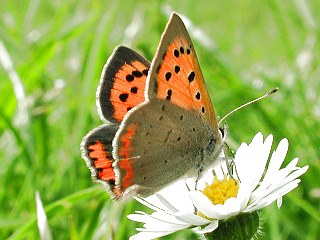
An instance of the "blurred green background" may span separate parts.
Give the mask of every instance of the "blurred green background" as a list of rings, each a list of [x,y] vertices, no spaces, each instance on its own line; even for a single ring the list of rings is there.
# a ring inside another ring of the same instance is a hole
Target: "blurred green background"
[[[0,0],[0,161],[0,239],[39,239],[36,218],[35,192],[39,191],[46,211],[53,239],[126,239],[135,233],[135,227],[142,226],[127,220],[126,215],[137,210],[146,210],[134,201],[120,204],[111,201],[102,186],[91,181],[89,171],[81,157],[79,147],[82,137],[90,130],[102,123],[98,116],[95,104],[95,94],[102,67],[116,45],[123,44],[133,48],[151,60],[155,52],[169,15],[173,9],[189,19],[188,29],[193,40],[212,100],[218,115],[223,116],[235,107],[267,92],[276,86],[280,87],[280,92],[269,98],[241,110],[228,119],[229,133],[228,143],[236,149],[242,141],[249,141],[259,130],[265,134],[274,134],[276,143],[286,136],[289,140],[290,146],[286,164],[295,157],[300,157],[299,166],[310,165],[308,172],[301,177],[302,181],[297,189],[285,196],[280,210],[273,204],[262,211],[263,235],[258,239],[320,239],[320,160],[320,130],[319,126],[320,112],[320,54],[319,43],[320,5],[318,1],[278,1],[274,0],[260,1],[130,1],[60,1],[22,0],[12,1]],[[195,237],[190,229],[162,239],[191,239]]]

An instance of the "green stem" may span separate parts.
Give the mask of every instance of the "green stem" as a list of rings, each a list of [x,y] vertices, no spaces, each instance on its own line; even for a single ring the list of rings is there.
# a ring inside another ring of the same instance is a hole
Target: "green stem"
[[[225,221],[219,221],[219,226],[217,229],[210,233],[205,234],[205,238],[208,240],[245,240],[250,239],[255,236],[258,232],[259,228],[259,216],[257,212],[247,213],[236,216],[229,219]]]

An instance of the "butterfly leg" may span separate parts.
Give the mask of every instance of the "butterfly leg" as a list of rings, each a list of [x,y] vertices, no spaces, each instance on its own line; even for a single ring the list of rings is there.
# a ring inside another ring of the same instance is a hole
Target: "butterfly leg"
[[[195,180],[195,190],[197,190],[197,186],[199,181],[201,177],[201,172],[202,174],[203,168],[201,167],[199,167],[197,172],[197,176]]]
[[[184,179],[184,182],[188,191],[190,192],[191,190],[186,181]],[[197,212],[197,208],[193,205],[194,209],[194,212],[192,212],[196,215],[198,211]],[[197,182],[196,183],[197,185]]]
[[[233,176],[235,172],[235,174],[238,180],[241,182],[241,181],[237,172],[237,171],[234,160],[235,154],[234,152],[226,142],[224,142],[224,146],[223,149],[225,157],[226,165],[227,165],[227,169],[229,176]],[[229,158],[228,155],[228,151],[227,151],[228,149],[230,153],[231,151],[232,157],[233,158]]]

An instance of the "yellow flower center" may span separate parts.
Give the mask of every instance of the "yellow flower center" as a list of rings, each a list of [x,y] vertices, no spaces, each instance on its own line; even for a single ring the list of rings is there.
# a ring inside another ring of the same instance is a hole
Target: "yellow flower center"
[[[236,197],[238,192],[239,186],[238,181],[237,181],[230,177],[224,176],[225,177],[221,180],[220,180],[215,176],[211,185],[206,184],[205,188],[202,192],[208,197],[213,204],[224,204],[226,200],[232,197]]]

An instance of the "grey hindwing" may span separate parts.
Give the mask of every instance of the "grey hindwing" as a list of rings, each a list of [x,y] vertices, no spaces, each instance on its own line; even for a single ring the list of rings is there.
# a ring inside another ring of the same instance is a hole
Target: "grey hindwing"
[[[120,140],[122,135],[126,133],[126,127],[132,124],[136,125],[135,134],[130,138],[131,148],[126,150],[130,151],[130,163],[134,171],[133,183],[145,187],[160,188],[177,179],[194,169],[194,175],[201,166],[209,163],[203,163],[204,159],[204,154],[208,153],[207,149],[215,148],[215,141],[213,128],[209,125],[204,123],[196,112],[187,110],[172,104],[168,101],[156,100],[142,104],[129,114],[120,127],[120,131],[117,135],[116,154],[119,162],[124,157],[119,154],[119,149],[123,146]]]

